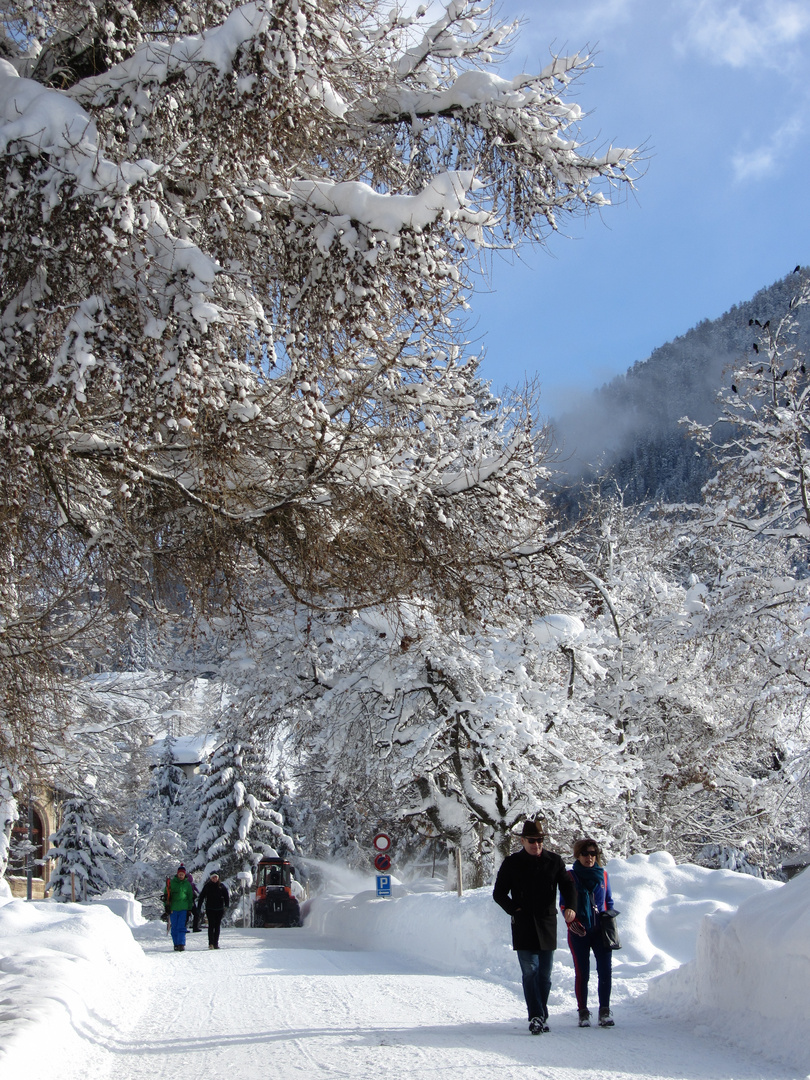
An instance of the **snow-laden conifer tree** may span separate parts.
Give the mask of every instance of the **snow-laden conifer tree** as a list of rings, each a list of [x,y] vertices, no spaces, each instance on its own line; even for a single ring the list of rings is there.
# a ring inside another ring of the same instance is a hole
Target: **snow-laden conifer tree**
[[[251,557],[304,600],[335,589],[344,600],[384,601],[420,584],[455,604],[470,603],[469,577],[501,596],[511,559],[537,560],[534,481],[539,459],[530,415],[515,418],[494,453],[458,436],[479,423],[462,324],[470,269],[480,252],[543,237],[568,216],[604,207],[610,188],[628,184],[635,155],[617,148],[591,153],[577,137],[582,110],[566,98],[567,85],[590,65],[588,56],[554,57],[540,74],[501,79],[493,67],[512,30],[491,21],[488,3],[452,0],[430,25],[385,0],[262,0],[196,5],[44,2],[31,7],[4,0],[4,57],[0,61],[0,145],[3,149],[0,350],[3,397],[1,500],[12,512],[21,491],[42,520],[57,522],[119,574],[129,595],[169,583],[221,588],[234,566]]]
[[[145,799],[152,804],[153,812],[166,824],[171,823],[174,811],[180,804],[186,786],[186,778],[182,769],[177,763],[175,756],[175,740],[170,730],[165,736],[157,764],[151,773]]]
[[[121,857],[121,848],[110,835],[98,829],[94,812],[92,795],[70,795],[64,802],[60,827],[50,838],[51,846],[46,856],[54,862],[49,883],[49,892],[56,899],[62,901],[78,900],[102,893],[115,885],[114,869]]]
[[[271,805],[276,795],[269,772],[269,763],[261,742],[256,736],[243,739],[233,732],[226,732],[205,771],[197,801],[197,815],[200,823],[191,868],[206,878],[212,869],[217,869],[223,879],[233,882],[238,872],[254,873],[255,867],[263,856],[294,851],[294,843],[284,830],[282,817]]]
[[[163,742],[157,764],[152,768],[146,787],[130,804],[125,819],[128,823],[122,843],[127,856],[127,863],[122,869],[122,885],[134,892],[136,896],[155,896],[160,893],[162,882],[169,868],[185,859],[196,829],[191,830],[188,823],[192,799],[192,785],[176,761],[175,752],[175,740],[170,729]]]

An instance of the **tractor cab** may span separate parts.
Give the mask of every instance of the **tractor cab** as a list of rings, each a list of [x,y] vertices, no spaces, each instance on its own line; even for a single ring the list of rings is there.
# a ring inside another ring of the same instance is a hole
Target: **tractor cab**
[[[301,915],[298,897],[303,894],[303,889],[296,880],[294,868],[288,861],[279,857],[265,857],[259,863],[256,872],[256,888],[253,909],[253,926],[258,927],[298,927],[302,925]]]

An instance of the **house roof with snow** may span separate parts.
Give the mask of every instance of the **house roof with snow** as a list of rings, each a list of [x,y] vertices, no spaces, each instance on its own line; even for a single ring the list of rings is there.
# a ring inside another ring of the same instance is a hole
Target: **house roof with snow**
[[[181,765],[198,765],[209,758],[219,741],[219,736],[211,731],[193,735],[173,737],[173,757],[176,764]],[[158,762],[164,751],[167,735],[155,739],[148,753]]]

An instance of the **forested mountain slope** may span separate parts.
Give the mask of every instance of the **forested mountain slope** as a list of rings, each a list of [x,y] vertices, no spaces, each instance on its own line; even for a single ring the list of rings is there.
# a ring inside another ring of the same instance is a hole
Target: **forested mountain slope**
[[[688,332],[656,349],[648,359],[635,363],[628,371],[582,399],[580,407],[555,419],[554,426],[562,460],[558,467],[568,479],[587,481],[610,473],[621,487],[628,502],[637,503],[652,499],[668,502],[698,501],[702,486],[713,471],[711,459],[697,447],[679,421],[684,417],[708,424],[720,413],[716,398],[727,371],[743,357],[751,353],[760,331],[753,319],[762,324],[783,316],[798,288],[799,274],[791,273],[714,320],[704,320]],[[795,312],[799,325],[796,345],[805,353],[810,342],[810,310],[801,307]]]

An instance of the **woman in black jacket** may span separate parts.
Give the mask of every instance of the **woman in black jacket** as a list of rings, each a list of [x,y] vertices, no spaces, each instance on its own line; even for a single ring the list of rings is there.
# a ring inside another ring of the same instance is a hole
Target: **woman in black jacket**
[[[227,887],[220,881],[218,872],[213,870],[199,895],[198,904],[201,909],[205,905],[208,933],[209,949],[218,949],[221,924],[225,911],[229,905],[229,893]]]

